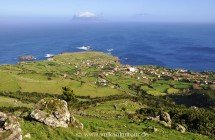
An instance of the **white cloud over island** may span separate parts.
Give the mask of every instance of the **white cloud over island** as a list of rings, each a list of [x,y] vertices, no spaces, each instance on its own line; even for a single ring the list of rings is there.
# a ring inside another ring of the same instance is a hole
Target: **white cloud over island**
[[[73,19],[78,20],[98,20],[99,18],[99,16],[94,13],[87,11],[86,12],[82,12],[76,13],[73,18]]]
[[[78,18],[93,18],[97,17],[97,15],[91,12],[81,12],[74,15],[74,16]]]

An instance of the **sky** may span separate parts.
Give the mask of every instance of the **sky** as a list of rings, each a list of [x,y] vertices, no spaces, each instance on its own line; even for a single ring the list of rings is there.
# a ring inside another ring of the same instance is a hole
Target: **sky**
[[[36,19],[57,18],[89,20],[96,20],[119,21],[128,21],[163,22],[211,22],[215,23],[215,0],[0,0],[0,21],[7,19],[11,19],[15,20],[27,18]]]

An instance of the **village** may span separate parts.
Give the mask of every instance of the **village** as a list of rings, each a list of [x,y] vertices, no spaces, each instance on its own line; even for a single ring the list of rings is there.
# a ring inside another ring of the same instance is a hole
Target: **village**
[[[134,84],[138,84],[142,86],[144,90],[150,91],[147,93],[177,93],[189,90],[190,89],[197,89],[199,90],[204,89],[208,89],[215,90],[215,81],[214,72],[195,72],[183,69],[170,69],[163,67],[155,66],[151,65],[141,66],[137,66],[125,65],[121,64],[119,58],[113,56],[109,54],[88,51],[78,53],[82,57],[76,57],[77,54],[73,53],[64,52],[56,56],[52,55],[46,59],[50,63],[56,63],[60,65],[67,66],[73,70],[73,72],[67,72],[59,74],[64,78],[69,79],[71,78],[81,82],[81,85],[89,81],[80,80],[81,78],[85,77],[94,77],[95,81],[90,81],[91,83],[101,87],[109,87],[115,89],[122,89],[124,83],[128,78],[131,81],[127,83],[127,86]],[[33,60],[34,56],[22,56],[22,64],[27,62]],[[117,77],[119,79],[113,79],[113,77]],[[89,55],[91,57],[85,57]],[[70,57],[64,57],[68,55]],[[74,54],[74,56],[69,55]]]
[[[166,81],[166,83],[170,81],[174,81],[174,83],[188,83],[189,86],[184,88],[201,89],[210,89],[214,90],[215,86],[215,81],[214,72],[195,72],[187,70],[181,69],[170,69],[163,67],[149,65],[145,66],[137,66],[125,65],[121,64],[119,59],[108,54],[103,55],[109,59],[99,58],[101,57],[95,57],[83,59],[74,58],[66,60],[66,58],[62,61],[59,62],[59,59],[55,60],[55,57],[49,58],[48,57],[48,61],[60,63],[64,65],[68,65],[75,68],[76,73],[75,74],[76,77],[85,77],[93,75],[97,78],[95,82],[99,86],[108,86],[112,88],[116,88],[115,81],[110,77],[118,77],[119,81],[125,77],[132,79],[135,83],[149,86],[158,81]],[[64,72],[63,77],[67,78],[70,76],[74,77]],[[85,52],[88,53],[95,53],[93,52]],[[64,53],[67,54],[69,53]]]

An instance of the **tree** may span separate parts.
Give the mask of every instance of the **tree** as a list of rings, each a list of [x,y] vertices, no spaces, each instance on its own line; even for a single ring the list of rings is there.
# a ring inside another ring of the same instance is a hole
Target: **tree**
[[[73,90],[72,90],[68,87],[63,87],[62,90],[63,88],[63,92],[62,99],[68,102],[73,101],[71,102],[75,102],[78,101],[76,97],[73,92]]]

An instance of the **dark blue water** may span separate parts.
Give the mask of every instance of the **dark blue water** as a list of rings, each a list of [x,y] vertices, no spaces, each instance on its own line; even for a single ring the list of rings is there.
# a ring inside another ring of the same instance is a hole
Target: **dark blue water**
[[[98,23],[76,24],[47,24],[41,25],[37,24],[15,25],[16,24],[6,25],[0,25],[0,64],[11,63],[17,63],[17,57],[23,55],[33,55],[40,59],[44,59],[45,54],[50,53],[57,54],[63,52],[73,52],[80,51],[76,48],[85,45],[90,45],[94,50],[107,52],[107,49],[114,49],[112,54],[119,57],[123,64],[124,63],[134,65],[149,65],[149,64],[169,67],[170,68],[183,68],[198,71],[211,70],[215,71],[215,25],[209,24],[163,24],[129,23]]]

